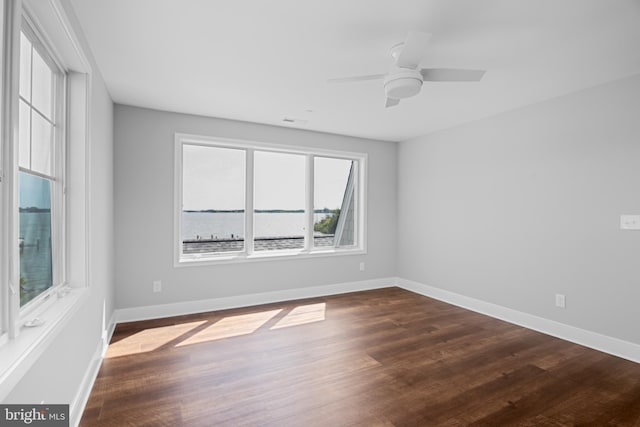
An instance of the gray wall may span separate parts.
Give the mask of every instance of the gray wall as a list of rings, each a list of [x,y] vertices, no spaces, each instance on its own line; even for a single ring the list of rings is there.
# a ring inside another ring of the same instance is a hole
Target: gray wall
[[[398,272],[400,277],[632,342],[640,344],[640,260],[640,231],[620,231],[619,214],[640,214],[640,76],[635,76],[399,144]],[[567,309],[559,309],[554,306],[555,293],[566,294]]]
[[[90,226],[89,257],[90,284],[88,290],[89,296],[85,304],[74,315],[67,325],[7,397],[4,403],[71,403],[79,390],[84,376],[89,369],[96,351],[101,342],[103,317],[103,303],[106,303],[107,320],[112,315],[114,304],[114,284],[113,165],[113,104],[94,62],[90,110],[90,129],[91,160],[88,166],[91,197],[88,222]],[[83,34],[68,0],[63,0],[63,5],[77,34]],[[84,51],[89,52],[88,45],[82,40]]]
[[[251,294],[395,276],[396,226],[396,144],[241,122],[151,110],[116,104],[115,111],[116,277],[116,308],[125,308]],[[368,254],[293,260],[282,259],[248,263],[207,266],[173,267],[174,136],[176,132],[312,147],[368,153]],[[152,293],[152,280],[162,280],[162,293]],[[360,261],[366,262],[366,271],[359,272]]]

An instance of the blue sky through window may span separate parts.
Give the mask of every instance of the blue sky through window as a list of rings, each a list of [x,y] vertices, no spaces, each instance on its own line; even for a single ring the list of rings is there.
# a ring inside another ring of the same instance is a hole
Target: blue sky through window
[[[212,209],[221,210],[244,209],[245,151],[240,149],[201,146],[185,144],[183,148],[183,210],[203,210]],[[257,150],[255,154],[255,209],[304,209],[305,175],[305,167],[304,156],[297,154],[274,153]],[[316,157],[315,189],[314,204],[316,208],[340,209],[351,164],[351,160]]]
[[[51,209],[51,196],[50,181],[46,179],[23,172],[20,172],[19,176],[20,184],[20,192],[19,196],[20,200],[19,206],[22,208],[36,207],[42,209]]]

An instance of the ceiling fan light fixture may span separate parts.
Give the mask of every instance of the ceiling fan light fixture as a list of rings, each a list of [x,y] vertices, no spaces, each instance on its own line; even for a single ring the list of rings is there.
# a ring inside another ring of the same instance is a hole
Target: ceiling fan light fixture
[[[408,98],[416,95],[420,92],[423,81],[420,72],[416,70],[411,70],[407,69],[392,73],[391,73],[385,78],[384,85],[386,95],[388,98],[401,99]]]

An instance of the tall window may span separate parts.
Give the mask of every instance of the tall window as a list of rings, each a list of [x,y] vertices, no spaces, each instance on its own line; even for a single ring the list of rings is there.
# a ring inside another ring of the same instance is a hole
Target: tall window
[[[362,154],[303,150],[297,147],[271,146],[247,142],[212,140],[185,135],[176,135],[176,183],[177,199],[176,248],[178,261],[206,260],[260,257],[272,255],[295,255],[364,251],[364,175],[366,156]]]
[[[314,204],[314,212],[315,216],[314,225],[315,236],[313,244],[317,247],[329,246],[346,247],[354,245],[356,241],[356,210],[355,183],[353,171],[356,166],[355,160],[321,157],[315,157],[314,173],[315,177]]]
[[[62,280],[61,258],[62,212],[62,173],[61,120],[62,74],[30,26],[25,23],[20,35],[19,101],[18,174],[18,221],[19,226],[20,306],[24,306]]]
[[[238,252],[244,250],[245,220],[244,206],[245,202],[245,151],[236,149],[185,144],[182,153],[183,166],[182,219],[182,238],[187,253],[199,253],[212,251],[221,252]]]
[[[304,249],[305,223],[305,170],[306,160],[305,155],[275,152],[255,151],[254,158],[254,251],[294,249]]]

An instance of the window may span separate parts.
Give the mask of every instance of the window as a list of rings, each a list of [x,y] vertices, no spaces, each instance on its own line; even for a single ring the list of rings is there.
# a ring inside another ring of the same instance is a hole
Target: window
[[[235,260],[281,256],[300,256],[324,254],[362,253],[365,249],[364,241],[365,217],[364,207],[366,154],[304,149],[293,147],[217,139],[178,134],[176,140],[176,262]]]
[[[35,34],[34,30],[25,21],[20,36],[19,104],[18,163],[19,167],[18,182],[19,265],[20,307],[25,306],[49,289],[62,282],[62,233],[61,226],[63,222],[62,183],[61,105],[63,76]]]
[[[245,154],[243,150],[195,145],[183,145],[183,182],[182,239],[184,243],[185,252],[194,253],[211,251],[206,242],[217,242],[215,252],[236,252],[244,250],[245,220],[244,204],[245,200]]]
[[[354,160],[322,157],[316,157],[314,167],[315,184],[314,197],[314,246],[319,247],[327,246],[346,247],[354,245],[356,241],[356,207],[354,171],[356,164]]]
[[[306,159],[305,155],[275,152],[254,151],[254,252],[290,249],[303,249],[305,232],[305,173]]]

